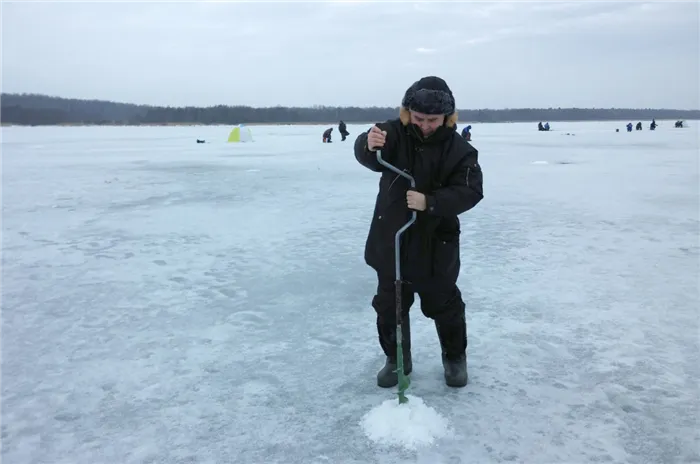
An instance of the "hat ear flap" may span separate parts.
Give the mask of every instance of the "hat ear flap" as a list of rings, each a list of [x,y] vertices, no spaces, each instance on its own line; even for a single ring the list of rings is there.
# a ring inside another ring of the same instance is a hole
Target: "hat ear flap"
[[[445,125],[448,127],[455,127],[458,121],[458,113],[456,110],[454,113],[446,117]]]
[[[408,109],[406,107],[402,106],[399,112],[399,116],[400,120],[404,126],[407,126],[410,122],[410,113]]]

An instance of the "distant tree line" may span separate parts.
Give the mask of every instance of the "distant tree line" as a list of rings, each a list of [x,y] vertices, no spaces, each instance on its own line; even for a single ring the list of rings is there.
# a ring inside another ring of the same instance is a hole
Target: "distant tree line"
[[[300,107],[285,107],[281,106],[261,108],[219,105],[210,107],[166,107],[142,105],[96,100],[71,99],[35,94],[3,94],[1,96],[0,120],[3,124],[36,125],[84,124],[89,125],[196,124],[218,124],[229,125],[243,123],[283,124],[306,123],[335,124],[341,119],[348,123],[371,123],[397,117],[399,107],[332,107],[328,106]],[[635,121],[648,121],[652,119],[700,119],[700,110],[649,109],[533,108],[514,109],[483,109],[459,110],[459,121],[467,123],[612,120]]]

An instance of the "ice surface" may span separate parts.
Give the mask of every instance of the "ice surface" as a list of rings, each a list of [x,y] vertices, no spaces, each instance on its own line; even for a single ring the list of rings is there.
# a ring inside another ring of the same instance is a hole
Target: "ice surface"
[[[360,423],[366,435],[374,442],[380,445],[396,446],[411,450],[415,450],[420,447],[433,444],[438,439],[448,437],[451,433],[448,420],[433,408],[429,407],[422,399],[412,395],[406,395],[408,402],[399,405],[398,398],[386,400],[380,405],[374,408],[363,417]]]
[[[370,303],[376,282],[362,258],[379,177],[356,163],[351,143],[364,126],[350,126],[347,142],[319,143],[324,126],[253,126],[254,144],[225,144],[230,127],[2,128],[2,464],[33,463],[427,463],[698,463],[700,376],[698,290],[700,272],[698,126],[678,130],[664,120],[656,131],[613,132],[627,122],[553,123],[551,133],[536,132],[536,124],[475,124],[472,131],[485,175],[485,201],[462,217],[462,272],[459,282],[468,308],[470,384],[462,390],[445,387],[435,328],[415,304],[412,314],[414,367],[409,391],[447,419],[454,433],[412,450],[373,443],[360,425],[363,417],[397,392],[376,387],[376,374],[383,364]]]

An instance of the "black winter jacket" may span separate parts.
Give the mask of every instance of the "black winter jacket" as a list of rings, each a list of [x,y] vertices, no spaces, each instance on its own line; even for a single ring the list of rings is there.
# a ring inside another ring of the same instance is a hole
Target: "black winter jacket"
[[[482,171],[478,161],[478,152],[451,127],[443,127],[425,141],[415,126],[403,124],[399,118],[376,124],[387,133],[386,142],[381,152],[384,160],[413,176],[416,182],[416,190],[426,195],[427,210],[417,212],[417,220],[401,237],[401,271],[403,280],[413,283],[418,291],[447,289],[456,283],[460,268],[459,244],[460,226],[459,215],[471,209],[483,199]],[[395,234],[411,217],[412,211],[407,206],[406,193],[410,186],[409,181],[384,167],[377,160],[377,152],[368,151],[367,130],[357,137],[354,147],[355,157],[365,167],[381,174],[374,212],[365,246],[365,262],[387,279],[395,279],[394,242]]]

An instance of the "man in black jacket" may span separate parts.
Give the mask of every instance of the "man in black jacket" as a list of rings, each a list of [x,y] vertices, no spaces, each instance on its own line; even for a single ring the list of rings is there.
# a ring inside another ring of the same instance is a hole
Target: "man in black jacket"
[[[341,141],[345,141],[348,135],[350,135],[348,131],[347,132],[347,127],[344,121],[341,120],[339,123],[339,132],[342,136]]]
[[[446,385],[463,388],[468,382],[466,355],[467,341],[465,306],[459,289],[456,284],[460,269],[460,224],[458,216],[478,204],[483,198],[482,171],[478,161],[478,152],[455,131],[457,118],[454,96],[444,80],[430,75],[414,83],[405,93],[398,118],[377,124],[357,137],[354,147],[355,157],[365,167],[381,174],[374,212],[365,247],[365,262],[378,273],[377,291],[371,303],[375,310],[379,342],[386,356],[386,363],[377,375],[377,385],[387,388],[398,384],[396,346],[395,267],[394,239],[396,231],[409,220],[413,209],[417,212],[417,221],[402,235],[401,254],[403,317],[402,332],[405,374],[412,372],[409,311],[414,301],[414,293],[420,294],[422,314],[434,320],[441,346]],[[412,190],[408,181],[378,163],[376,152],[379,148],[385,160],[414,177],[417,187]]]

